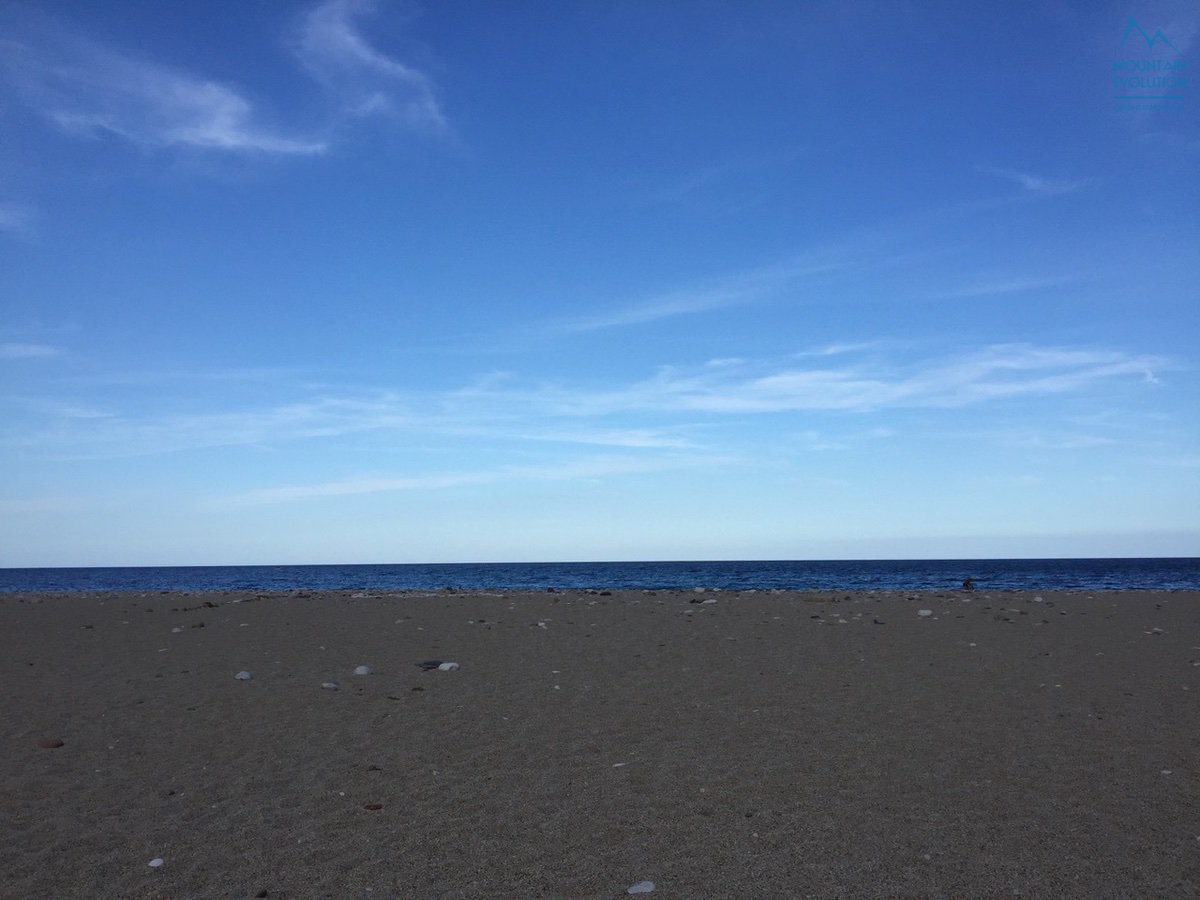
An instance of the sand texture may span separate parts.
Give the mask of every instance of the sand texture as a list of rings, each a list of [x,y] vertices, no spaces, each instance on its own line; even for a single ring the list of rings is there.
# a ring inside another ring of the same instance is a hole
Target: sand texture
[[[695,592],[142,594],[0,595],[0,667],[4,685],[0,765],[0,895],[4,898],[617,898],[643,879],[655,882],[655,898],[914,897],[1200,897],[1200,593],[976,593],[972,594]],[[456,671],[422,671],[425,660],[457,661]]]

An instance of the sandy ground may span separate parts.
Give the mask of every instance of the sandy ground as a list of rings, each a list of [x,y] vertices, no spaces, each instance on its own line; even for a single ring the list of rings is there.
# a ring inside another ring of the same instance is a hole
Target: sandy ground
[[[381,593],[0,595],[0,669],[4,684],[0,764],[0,896],[7,898],[248,898],[619,897],[645,879],[662,898],[881,897],[1200,897],[1200,593],[976,593]],[[432,659],[460,662],[457,671],[424,671],[415,664]]]

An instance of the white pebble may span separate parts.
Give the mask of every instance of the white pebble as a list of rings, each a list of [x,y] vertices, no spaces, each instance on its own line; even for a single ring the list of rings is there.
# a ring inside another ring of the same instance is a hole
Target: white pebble
[[[718,602],[716,598],[709,598],[701,601],[701,605],[707,605],[714,604]]]
[[[933,611],[929,609],[922,609],[918,611],[918,616],[923,617],[928,617],[933,615]]]
[[[354,669],[354,674],[358,676],[363,676],[368,675],[372,672],[369,667],[365,665],[360,665]]]
[[[438,667],[439,670],[444,671],[451,671],[460,669],[460,664],[456,662],[443,662]]]
[[[325,682],[321,684],[321,689],[332,690],[338,690],[339,686],[336,682]]]
[[[634,894],[649,893],[655,891],[655,885],[653,881],[645,880],[633,885],[627,889],[627,894]]]
[[[252,674],[248,671],[243,670],[237,673],[234,677],[238,680],[249,680],[252,678]]]
[[[155,858],[148,862],[149,867],[157,868],[162,866],[164,864],[164,860],[161,858]]]

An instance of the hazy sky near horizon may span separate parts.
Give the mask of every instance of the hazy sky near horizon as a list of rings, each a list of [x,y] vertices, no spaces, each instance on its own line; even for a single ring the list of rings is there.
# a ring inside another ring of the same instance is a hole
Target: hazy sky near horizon
[[[673,559],[1198,555],[1200,544],[1200,91],[1195,87],[1200,10],[1194,2],[478,2],[220,0],[186,3],[0,2],[0,566]],[[1169,100],[1116,101],[1129,74],[1179,76]]]

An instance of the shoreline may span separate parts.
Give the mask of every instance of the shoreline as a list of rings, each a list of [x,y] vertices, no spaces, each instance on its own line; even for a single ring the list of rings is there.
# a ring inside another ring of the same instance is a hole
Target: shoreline
[[[1004,591],[977,587],[975,591],[448,591],[340,590],[0,594],[0,668],[6,679],[2,772],[10,832],[0,844],[1,896],[214,897],[616,897],[646,879],[661,897],[1190,896],[1200,892],[1200,591]],[[431,660],[459,662],[455,671],[421,670]]]

